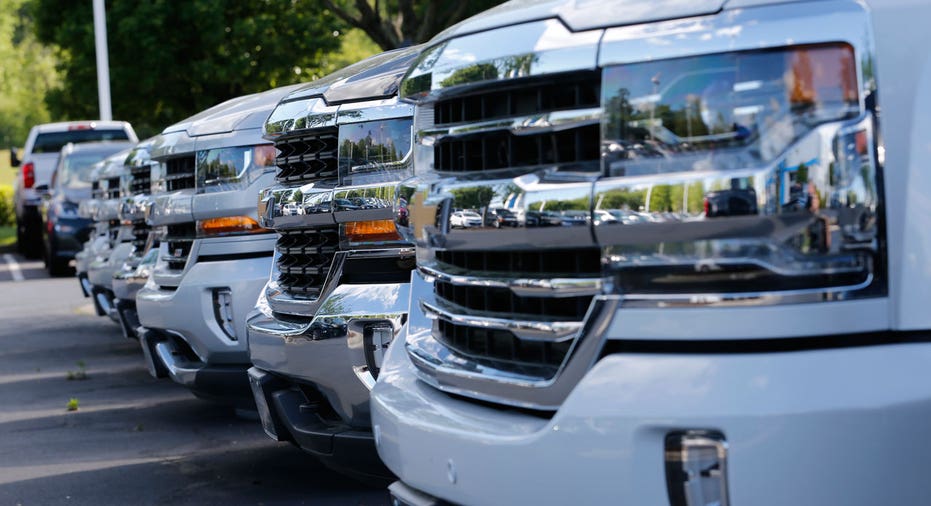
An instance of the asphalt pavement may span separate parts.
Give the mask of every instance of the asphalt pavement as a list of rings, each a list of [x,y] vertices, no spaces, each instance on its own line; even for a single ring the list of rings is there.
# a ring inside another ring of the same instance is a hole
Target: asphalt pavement
[[[28,261],[14,254],[0,254],[0,505],[92,504],[175,505],[241,504],[376,505],[389,502],[384,489],[367,487],[330,471],[313,458],[290,445],[268,440],[257,421],[239,418],[228,408],[199,400],[169,380],[153,380],[146,371],[137,341],[123,338],[115,322],[95,315],[90,300],[83,297],[76,278],[47,279],[40,262]]]

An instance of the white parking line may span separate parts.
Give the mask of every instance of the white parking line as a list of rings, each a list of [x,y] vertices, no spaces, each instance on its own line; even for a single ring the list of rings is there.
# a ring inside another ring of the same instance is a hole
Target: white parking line
[[[4,254],[3,257],[9,268],[12,277],[14,281],[24,281],[24,277],[18,263],[15,259],[12,254]]]

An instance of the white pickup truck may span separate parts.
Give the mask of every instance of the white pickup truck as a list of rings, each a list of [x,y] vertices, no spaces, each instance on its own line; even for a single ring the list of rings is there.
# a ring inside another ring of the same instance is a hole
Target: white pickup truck
[[[407,335],[391,345],[372,395],[372,419],[379,455],[400,480],[391,486],[397,504],[617,504],[648,505],[926,504],[931,493],[931,435],[925,426],[931,415],[931,311],[931,205],[931,150],[931,3],[901,0],[861,1],[698,0],[693,2],[516,0],[493,9],[439,34],[413,65],[401,85],[401,97],[415,103],[414,177],[400,187],[401,227],[418,248]],[[451,228],[452,209],[484,209],[585,217],[573,226],[536,226]]]
[[[11,166],[20,168],[19,175],[14,181],[14,198],[17,233],[17,247],[20,252],[28,256],[38,256],[42,251],[41,219],[39,212],[42,195],[48,192],[51,179],[60,150],[69,143],[127,140],[133,142],[138,140],[130,124],[122,121],[71,121],[66,122],[43,124],[32,127],[27,137],[21,159],[15,149],[11,150],[10,157]]]

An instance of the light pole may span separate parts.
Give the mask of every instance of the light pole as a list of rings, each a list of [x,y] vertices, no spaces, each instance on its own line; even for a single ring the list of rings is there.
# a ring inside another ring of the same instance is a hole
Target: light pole
[[[94,22],[98,87],[99,109],[100,119],[107,121],[112,120],[108,52],[106,32],[106,20],[105,15],[104,0],[93,0],[93,12]]]

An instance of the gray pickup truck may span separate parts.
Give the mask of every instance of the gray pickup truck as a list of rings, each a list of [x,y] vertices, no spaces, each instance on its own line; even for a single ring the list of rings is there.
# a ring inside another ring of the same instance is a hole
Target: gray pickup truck
[[[376,456],[369,415],[369,393],[377,377],[385,347],[396,337],[407,316],[409,276],[414,263],[413,248],[401,240],[394,223],[393,201],[397,182],[411,175],[412,107],[397,100],[398,82],[420,48],[412,48],[375,56],[308,85],[284,98],[266,122],[266,135],[278,149],[276,183],[260,195],[259,210],[263,225],[278,232],[271,277],[248,321],[249,352],[254,366],[248,373],[266,433],[275,440],[292,442],[340,472],[362,478],[391,476]]]

